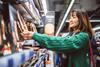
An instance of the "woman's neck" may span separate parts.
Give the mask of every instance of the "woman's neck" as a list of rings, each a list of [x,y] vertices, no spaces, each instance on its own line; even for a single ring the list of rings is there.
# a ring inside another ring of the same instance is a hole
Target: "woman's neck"
[[[80,30],[78,29],[73,31],[75,33],[80,32]]]

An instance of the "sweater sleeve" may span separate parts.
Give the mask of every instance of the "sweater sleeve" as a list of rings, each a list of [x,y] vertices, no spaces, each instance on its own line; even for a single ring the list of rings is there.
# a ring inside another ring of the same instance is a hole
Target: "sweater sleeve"
[[[74,36],[68,37],[64,37],[52,36],[48,36],[44,34],[34,33],[34,35],[32,37],[33,39],[40,43],[40,46],[41,44],[46,46],[47,49],[48,47],[48,49],[60,52],[72,52],[76,50],[82,49],[84,47],[88,44],[89,38],[88,34],[84,32],[81,32],[79,33]]]

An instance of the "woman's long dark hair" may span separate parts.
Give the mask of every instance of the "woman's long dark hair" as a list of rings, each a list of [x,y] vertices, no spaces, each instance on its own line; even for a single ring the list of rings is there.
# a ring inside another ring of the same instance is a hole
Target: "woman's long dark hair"
[[[79,20],[79,24],[77,28],[79,30],[81,31],[79,32],[87,32],[91,38],[94,34],[93,33],[91,24],[89,20],[88,15],[86,11],[82,9],[75,9],[71,11],[71,13],[72,17],[74,13],[76,13],[76,17],[77,16]],[[72,32],[74,30],[71,28],[69,28],[69,31]]]

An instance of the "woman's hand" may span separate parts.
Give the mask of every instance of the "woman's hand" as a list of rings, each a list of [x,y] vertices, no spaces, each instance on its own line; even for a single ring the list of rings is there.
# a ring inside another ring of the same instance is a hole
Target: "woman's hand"
[[[25,31],[21,33],[24,39],[31,39],[34,34],[34,32],[25,30]]]

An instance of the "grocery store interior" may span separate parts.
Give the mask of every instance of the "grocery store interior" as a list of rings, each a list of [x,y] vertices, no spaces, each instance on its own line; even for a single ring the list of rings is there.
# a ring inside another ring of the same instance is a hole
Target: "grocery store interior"
[[[32,31],[40,34],[44,34],[50,36],[50,37],[55,36],[55,37],[60,36],[61,36],[68,33],[69,18],[70,12],[73,9],[85,9],[87,13],[89,18],[89,22],[91,23],[94,34],[95,45],[92,45],[92,53],[94,61],[95,67],[100,67],[100,0],[0,0],[0,67],[66,67],[67,62],[62,60],[61,57],[63,57],[63,59],[66,57],[64,53],[60,53],[60,54],[55,51],[49,49],[44,46],[40,46],[41,43],[37,43],[39,42],[33,39],[24,39],[22,35],[23,31]],[[67,66],[70,67],[78,67],[73,65],[71,66]],[[93,65],[90,67],[94,67]],[[82,66],[78,66],[80,67],[84,67]]]

